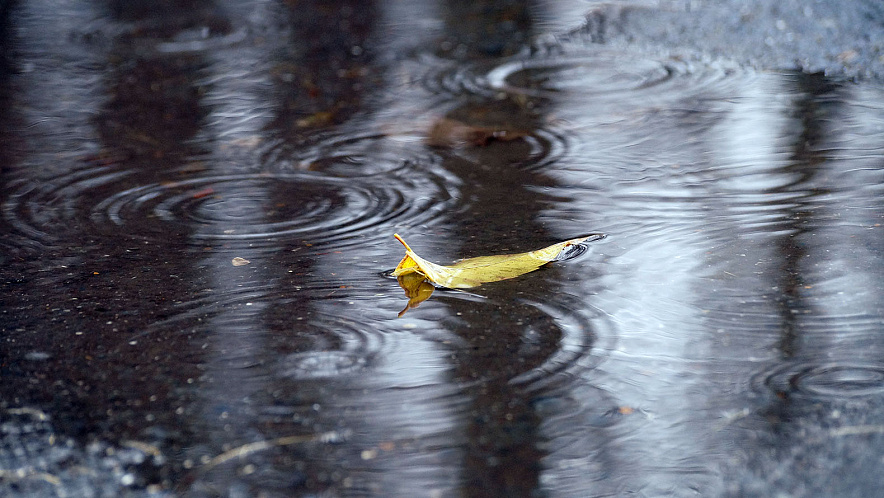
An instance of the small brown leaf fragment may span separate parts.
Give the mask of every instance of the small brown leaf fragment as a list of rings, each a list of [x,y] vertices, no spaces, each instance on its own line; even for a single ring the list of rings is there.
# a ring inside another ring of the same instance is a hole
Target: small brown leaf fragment
[[[299,128],[318,127],[327,126],[333,123],[335,116],[335,111],[321,111],[297,120],[296,124]]]
[[[486,146],[493,141],[511,141],[527,136],[530,132],[500,127],[491,127],[472,125],[450,118],[441,118],[434,123],[428,134],[427,142],[430,146],[451,148],[465,146]]]
[[[242,266],[250,264],[250,261],[245,259],[241,257],[234,257],[231,262],[233,266]]]
[[[211,187],[207,187],[193,193],[191,196],[194,199],[201,199],[215,194],[215,190]]]
[[[839,62],[844,63],[849,63],[855,60],[859,55],[858,51],[851,49],[839,53],[837,57]]]

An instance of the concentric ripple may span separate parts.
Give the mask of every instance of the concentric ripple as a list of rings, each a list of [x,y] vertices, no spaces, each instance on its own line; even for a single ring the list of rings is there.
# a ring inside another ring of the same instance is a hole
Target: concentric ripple
[[[264,161],[269,171],[283,173],[310,171],[337,178],[365,179],[370,177],[399,178],[405,176],[432,176],[444,174],[439,167],[439,158],[423,147],[418,135],[373,133],[345,133],[325,137],[312,144],[294,148],[287,144],[281,144],[264,153]],[[455,181],[452,177],[441,177],[433,178],[436,182]]]
[[[420,155],[408,150],[408,145],[393,143],[381,136],[365,136],[322,145],[303,154],[293,163],[274,162],[268,171],[237,173],[186,166],[162,172],[147,172],[115,165],[89,165],[73,168],[69,174],[44,182],[23,181],[3,205],[3,215],[27,242],[46,244],[62,236],[66,229],[75,227],[97,235],[169,242],[170,237],[180,237],[183,242],[200,244],[238,240],[269,244],[291,239],[315,244],[334,241],[345,245],[382,225],[431,224],[456,197],[457,180],[446,176],[430,154]]]
[[[614,94],[634,91],[663,83],[673,76],[673,69],[657,61],[636,58],[632,60],[623,61],[622,54],[615,57],[613,54],[601,53],[593,57],[568,57],[533,60],[532,59],[511,61],[496,67],[485,76],[490,87],[503,91],[537,97],[549,98],[565,92],[572,94]]]
[[[426,66],[420,81],[424,88],[435,95],[473,95],[488,98],[497,98],[502,96],[500,90],[489,86],[482,75],[494,66],[477,63],[468,63],[447,61],[425,54],[419,62]]]
[[[336,315],[323,309],[326,303],[331,310],[347,303],[330,295],[337,286],[290,290],[280,285],[254,283],[222,290],[205,290],[193,299],[170,307],[168,317],[156,321],[147,328],[120,338],[120,348],[131,350],[130,343],[148,352],[164,344],[175,343],[180,345],[174,354],[178,361],[190,362],[216,350],[210,363],[227,370],[251,370],[254,376],[268,376],[293,380],[329,379],[354,374],[370,368],[396,346],[395,330],[388,330],[381,322],[366,316],[360,321]],[[305,293],[313,296],[313,307],[297,302]],[[247,344],[240,342],[248,336]],[[228,344],[241,344],[235,348]]]
[[[310,345],[280,357],[274,366],[275,376],[296,380],[336,378],[356,374],[372,367],[392,344],[387,342],[385,334],[379,332],[375,326],[367,326],[353,321],[330,316],[314,315],[305,330],[299,331],[292,341],[303,342],[305,338],[328,343],[322,346]]]
[[[756,389],[762,386],[776,393],[782,393],[816,399],[839,399],[882,395],[884,391],[884,365],[871,363],[844,361],[846,362],[814,363],[791,363],[780,365],[756,375],[754,382]]]
[[[472,308],[505,309],[511,323],[484,326],[489,337],[473,337],[469,323],[463,328],[454,324],[453,332],[462,337],[461,346],[465,346],[464,355],[473,350],[508,348],[513,369],[507,368],[497,372],[486,372],[465,382],[464,386],[475,380],[482,382],[497,381],[504,382],[524,392],[545,398],[558,396],[608,357],[617,339],[617,329],[606,314],[586,308],[585,298],[565,292],[557,292],[552,295],[519,298],[510,303],[511,297],[496,296],[493,288],[477,291],[485,296],[457,291],[441,291],[434,299],[450,303],[456,309],[466,306],[467,301]],[[516,336],[505,340],[497,336],[513,332],[512,327],[519,331]],[[530,288],[532,276],[525,276],[523,284]],[[521,369],[521,365],[532,365]],[[466,344],[475,341],[471,347]],[[453,304],[456,300],[463,303]]]
[[[651,144],[667,134],[635,133],[652,127],[649,121],[661,121],[670,127],[675,119],[681,127],[697,127],[702,134],[715,118],[724,101],[739,92],[755,74],[723,63],[695,63],[687,60],[605,49],[562,47],[559,52],[542,51],[501,59],[468,63],[449,63],[430,58],[420,61],[425,65],[421,82],[432,98],[447,97],[468,98],[466,106],[481,109],[500,107],[505,103],[527,116],[532,116],[521,140],[531,145],[530,156],[520,163],[527,168],[574,168],[581,173],[592,159],[598,157],[602,164],[610,165],[620,159],[640,164],[653,160],[664,162],[672,155],[677,162],[684,159],[683,147],[673,147],[673,142]],[[709,117],[706,121],[694,124],[698,116]]]
[[[365,368],[369,359],[356,353],[344,351],[315,351],[302,353],[292,353],[282,360],[283,376],[298,379],[315,379],[335,377],[346,374],[353,374]]]
[[[100,225],[103,216],[117,226],[133,224],[146,217],[158,219],[198,240],[273,240],[282,237],[303,237],[318,242],[339,238],[349,238],[378,224],[400,216],[407,216],[414,207],[403,193],[394,189],[368,185],[355,185],[344,180],[308,175],[253,174],[207,176],[168,184],[156,183],[122,191],[97,204],[92,213],[93,221]]]
[[[513,384],[522,386],[531,391],[548,392],[561,384],[568,385],[581,373],[593,369],[613,348],[613,343],[616,339],[616,332],[610,322],[602,315],[590,317],[575,307],[576,303],[553,303],[532,302],[526,303],[552,318],[562,335],[557,350],[540,365],[527,372],[521,374],[511,380]],[[561,295],[557,301],[564,301]]]
[[[83,168],[75,168],[68,175],[48,180],[28,180],[19,182],[15,191],[4,203],[2,208],[3,216],[16,230],[18,235],[28,240],[21,245],[49,244],[57,237],[60,231],[76,220],[77,204],[82,201],[81,193],[121,180],[128,176],[130,172],[109,166],[99,166]]]
[[[516,56],[502,62],[446,65],[434,60],[423,79],[424,87],[434,93],[465,94],[488,98],[502,98],[515,95],[535,99],[551,100],[566,99],[571,103],[592,101],[622,104],[632,102],[645,106],[649,97],[658,100],[676,100],[697,94],[705,89],[728,88],[729,77],[736,70],[724,63],[695,65],[688,61],[672,58],[654,58],[647,55],[601,49],[593,50],[565,50],[560,54],[542,52],[529,56]]]

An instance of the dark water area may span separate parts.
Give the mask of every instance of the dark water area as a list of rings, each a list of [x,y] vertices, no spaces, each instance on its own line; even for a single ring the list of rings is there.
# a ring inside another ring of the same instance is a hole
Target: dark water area
[[[773,59],[768,63],[714,53],[638,35],[656,12],[580,1],[556,2],[74,1],[0,2],[0,381],[0,496],[359,496],[500,497],[705,496],[874,496],[879,492],[884,438],[884,84],[856,61],[875,59],[875,50],[830,48],[847,69],[813,72]],[[436,289],[429,299],[399,317],[409,298],[388,273],[404,255],[397,232],[421,255],[440,264],[467,257],[528,251],[587,233],[605,233],[580,253],[524,276],[463,291]],[[787,49],[793,19],[777,11],[769,46]],[[795,16],[829,29],[817,6]],[[690,8],[687,2],[662,10],[667,17]],[[742,19],[764,26],[762,10]]]

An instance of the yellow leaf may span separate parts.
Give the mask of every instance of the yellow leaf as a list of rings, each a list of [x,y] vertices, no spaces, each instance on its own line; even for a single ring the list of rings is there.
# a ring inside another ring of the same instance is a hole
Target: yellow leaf
[[[480,257],[465,259],[448,266],[439,265],[426,260],[417,255],[398,234],[394,234],[395,238],[405,246],[406,254],[391,275],[398,277],[415,273],[439,286],[449,288],[470,288],[489,282],[493,282],[513,278],[535,270],[548,263],[556,260],[565,249],[586,241],[591,238],[600,239],[603,235],[590,235],[568,240],[534,251],[516,254]]]

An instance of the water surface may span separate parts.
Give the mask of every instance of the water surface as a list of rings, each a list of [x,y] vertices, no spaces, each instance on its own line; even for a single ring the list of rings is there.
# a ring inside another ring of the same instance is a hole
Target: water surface
[[[571,8],[404,3],[234,2],[190,1],[187,15],[163,2],[21,2],[8,9],[3,44],[7,60],[0,79],[0,216],[3,299],[0,322],[0,494],[12,496],[765,496],[850,496],[874,493],[884,435],[884,316],[882,274],[884,87],[792,71],[758,71],[727,60],[693,59],[612,46],[582,35]],[[432,261],[527,251],[593,231],[608,234],[582,254],[527,275],[463,292],[443,289],[399,318],[407,299],[388,272],[404,254],[394,232]]]

